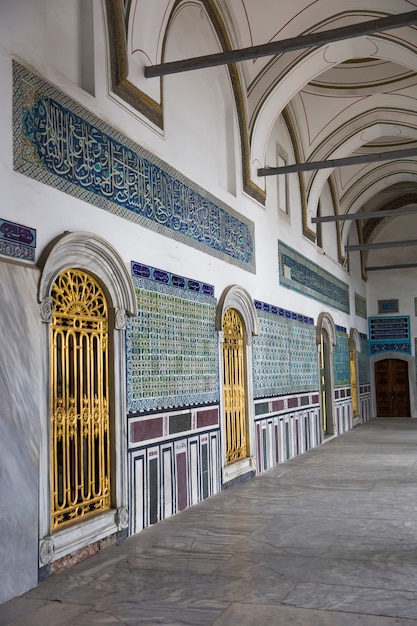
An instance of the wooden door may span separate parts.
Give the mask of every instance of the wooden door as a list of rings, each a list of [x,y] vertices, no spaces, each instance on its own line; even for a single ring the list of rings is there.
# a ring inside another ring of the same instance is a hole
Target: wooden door
[[[386,359],[375,363],[375,379],[376,393],[377,417],[410,417],[409,385],[408,382],[408,362],[397,359]]]

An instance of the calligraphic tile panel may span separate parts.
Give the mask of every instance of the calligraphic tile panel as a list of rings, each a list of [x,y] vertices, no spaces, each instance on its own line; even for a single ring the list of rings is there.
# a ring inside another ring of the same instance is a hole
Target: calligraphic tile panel
[[[36,230],[29,227],[2,219],[0,219],[0,255],[11,257],[21,260],[30,261],[35,261],[36,237]]]
[[[136,290],[138,308],[137,317],[129,319],[127,327],[127,373],[128,409],[130,413],[162,408],[206,404],[219,401],[218,356],[218,342],[215,327],[216,299],[211,296],[145,278],[133,276],[132,280]]]
[[[156,157],[72,100],[52,85],[14,61],[13,121],[14,141],[14,168],[21,173],[145,227],[239,266],[251,272],[255,272],[254,224]]]
[[[316,264],[283,243],[279,240],[278,244],[279,266],[279,279],[281,284],[288,288],[299,292],[318,301],[325,303],[335,308],[344,312],[349,313],[349,286],[345,283],[339,280]]]

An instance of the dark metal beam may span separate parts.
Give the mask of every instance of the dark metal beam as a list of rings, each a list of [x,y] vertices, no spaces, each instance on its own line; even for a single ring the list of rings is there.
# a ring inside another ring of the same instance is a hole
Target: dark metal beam
[[[406,157],[417,156],[417,148],[409,148],[407,149],[396,150],[372,154],[367,154],[337,159],[331,159],[323,161],[300,163],[279,167],[267,167],[258,169],[258,176],[268,176],[305,171],[324,169],[329,169],[337,167],[367,163],[385,161],[404,158]]]
[[[345,251],[348,252],[350,251],[365,250],[382,249],[400,247],[417,246],[417,240],[408,240],[404,241],[399,241],[385,242],[375,243],[363,244],[345,245]]]
[[[417,267],[417,263],[411,263],[407,264],[388,265],[384,266],[376,266],[366,267],[365,269],[367,272],[372,271],[388,270],[395,269],[400,269],[415,268]]]
[[[312,218],[312,223],[318,223],[342,221],[382,218],[389,216],[394,216],[398,217],[403,216],[412,215],[417,213],[417,203],[416,206],[412,208],[393,209],[376,211],[367,213],[365,212],[350,214],[339,215],[323,216]]]
[[[286,52],[312,47],[380,32],[415,24],[417,23],[417,10],[407,13],[397,14],[352,25],[268,43],[241,49],[212,54],[188,59],[154,65],[145,67],[145,77],[148,78],[161,76],[169,74],[215,66],[229,64],[241,61],[280,54]]]

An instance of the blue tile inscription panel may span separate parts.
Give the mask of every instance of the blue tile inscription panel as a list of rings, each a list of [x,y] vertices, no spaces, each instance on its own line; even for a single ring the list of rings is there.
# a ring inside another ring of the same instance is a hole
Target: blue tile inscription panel
[[[79,105],[53,86],[14,61],[13,110],[14,154],[14,168],[19,172],[115,214],[239,266],[251,272],[255,272],[254,235],[254,223],[239,214],[194,183]]]
[[[280,283],[288,288],[299,292],[344,312],[349,314],[349,289],[348,285],[320,267],[282,242],[278,240],[279,272]]]
[[[218,340],[215,323],[217,301],[214,297],[212,286],[132,261],[131,267],[132,279],[136,291],[138,308],[137,316],[128,320],[126,336],[127,346],[127,384],[128,412],[135,413],[152,410],[219,402]]]
[[[35,229],[2,219],[0,219],[0,254],[6,256],[15,258],[20,260],[35,261],[36,237],[36,231]]]
[[[370,355],[377,354],[383,352],[403,352],[411,355],[410,320],[409,316],[389,316],[385,317],[371,317],[368,319],[369,329],[369,351]]]

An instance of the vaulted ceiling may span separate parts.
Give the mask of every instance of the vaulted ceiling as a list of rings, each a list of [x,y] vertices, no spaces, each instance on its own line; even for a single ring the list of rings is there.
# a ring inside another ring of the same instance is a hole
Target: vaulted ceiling
[[[297,144],[297,157],[300,162],[320,161],[413,148],[417,148],[417,24],[363,36],[242,61],[229,65],[236,100],[241,106],[240,125],[246,189],[261,201],[266,181],[258,175],[258,168],[266,165],[265,156],[268,137],[275,120],[285,110],[294,125]],[[205,11],[215,30],[217,39],[195,51],[195,56],[240,49],[338,28],[349,27],[368,21],[417,10],[417,0],[296,0],[282,2],[275,0],[157,0],[123,0],[122,5],[125,38],[122,46],[120,35],[116,46],[125,56],[125,75],[113,73],[114,86],[129,92],[127,79],[133,75],[133,52],[141,51],[135,57],[135,88],[144,112],[157,124],[163,125],[163,79],[159,82],[144,77],[144,67],[171,61],[165,54],[171,20],[180,7],[186,4]],[[318,203],[322,189],[330,178],[338,201],[337,211],[340,215],[417,208],[417,155],[364,164],[322,169],[303,173],[306,195],[306,229],[314,233]],[[404,216],[396,215],[378,219],[347,220],[341,222],[342,243],[347,244],[352,229],[358,226],[360,243],[413,240],[417,225],[417,214]],[[362,252],[364,266],[372,266],[417,263],[417,245],[403,246]],[[117,32],[117,1],[107,0],[108,14]]]

